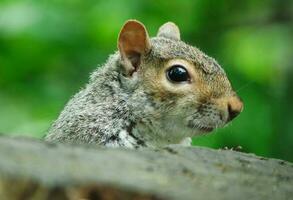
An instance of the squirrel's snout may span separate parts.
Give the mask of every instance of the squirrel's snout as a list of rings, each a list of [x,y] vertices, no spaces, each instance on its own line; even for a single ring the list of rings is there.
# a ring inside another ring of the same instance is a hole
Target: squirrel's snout
[[[233,96],[229,98],[227,103],[227,107],[228,117],[227,122],[231,121],[232,120],[240,114],[243,109],[243,103],[240,99],[240,98],[236,96]]]
[[[243,108],[243,103],[241,99],[236,95],[232,95],[234,96],[223,97],[216,100],[216,102],[215,102],[218,107],[220,111],[220,117],[222,121],[227,123],[234,119],[235,118],[242,112]]]

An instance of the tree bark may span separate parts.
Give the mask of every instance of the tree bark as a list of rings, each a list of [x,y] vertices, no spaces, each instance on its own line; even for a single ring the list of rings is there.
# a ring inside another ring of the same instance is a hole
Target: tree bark
[[[182,147],[174,145],[159,149],[143,149],[139,150],[121,149],[111,149],[89,146],[79,146],[59,144],[51,144],[31,139],[0,137],[0,200],[20,199],[68,199],[72,200],[83,199],[184,199],[214,199],[221,200],[238,199],[260,200],[277,199],[293,199],[293,164],[285,161],[260,157],[253,155],[227,150],[215,150],[197,147]]]

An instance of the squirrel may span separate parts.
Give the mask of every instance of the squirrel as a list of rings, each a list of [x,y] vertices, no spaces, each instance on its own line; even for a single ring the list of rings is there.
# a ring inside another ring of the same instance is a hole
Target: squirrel
[[[123,26],[118,37],[118,51],[111,55],[103,66],[99,67],[92,73],[88,84],[75,95],[67,104],[56,121],[52,125],[45,137],[45,141],[80,144],[96,144],[108,147],[125,147],[130,148],[153,147],[160,147],[165,145],[178,143],[190,146],[191,142],[190,137],[209,132],[217,128],[222,127],[236,117],[243,110],[243,103],[234,90],[224,71],[215,59],[208,56],[198,49],[181,41],[179,28],[173,22],[167,22],[160,27],[156,36],[151,38],[143,24],[136,20],[128,20]]]

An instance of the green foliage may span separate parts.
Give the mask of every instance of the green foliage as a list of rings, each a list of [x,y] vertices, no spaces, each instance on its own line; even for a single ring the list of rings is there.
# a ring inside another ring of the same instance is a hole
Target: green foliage
[[[243,1],[222,1],[190,0],[156,1],[152,0],[138,1],[129,0],[119,1],[89,1],[73,0],[69,1],[3,0],[0,3],[0,132],[13,135],[25,134],[39,138],[43,136],[50,124],[56,117],[68,99],[86,83],[89,73],[106,60],[108,56],[116,50],[116,41],[118,32],[125,20],[133,18],[143,21],[149,30],[151,35],[155,35],[158,27],[166,21],[173,21],[178,24],[181,30],[183,40],[198,47],[208,54],[216,58],[225,69],[235,88],[243,99],[245,106],[244,112],[229,126],[210,135],[194,138],[194,144],[217,148],[242,146],[243,151],[255,153],[261,155],[293,160],[292,111],[292,89],[290,79],[292,64],[293,41],[292,14],[292,1],[255,0]]]

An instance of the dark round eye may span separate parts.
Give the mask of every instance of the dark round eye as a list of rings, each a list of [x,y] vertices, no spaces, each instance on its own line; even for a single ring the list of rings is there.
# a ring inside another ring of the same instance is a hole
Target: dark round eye
[[[185,82],[189,80],[190,78],[188,73],[186,69],[181,65],[174,65],[169,69],[168,69],[167,73],[167,77],[170,81],[179,83],[180,82]]]

